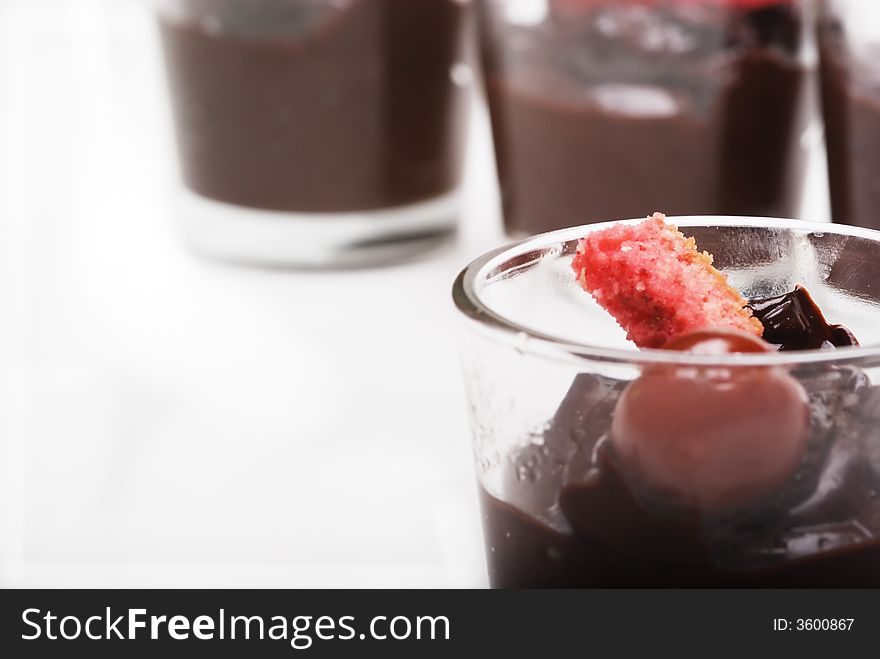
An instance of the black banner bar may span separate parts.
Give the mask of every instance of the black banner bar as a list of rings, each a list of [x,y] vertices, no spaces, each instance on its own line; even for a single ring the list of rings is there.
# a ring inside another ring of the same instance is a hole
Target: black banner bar
[[[376,653],[384,657],[455,657],[458,651],[490,651],[492,656],[629,656],[647,651],[659,656],[790,656],[794,651],[839,656],[851,650],[875,650],[880,644],[880,590],[661,590],[517,591],[249,591],[0,590],[0,656],[9,657],[271,657],[357,657]]]

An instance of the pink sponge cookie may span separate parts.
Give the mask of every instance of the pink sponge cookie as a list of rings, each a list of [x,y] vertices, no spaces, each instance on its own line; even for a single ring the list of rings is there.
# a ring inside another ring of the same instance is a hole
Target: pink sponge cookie
[[[694,238],[687,238],[673,225],[666,223],[664,214],[656,213],[640,224],[622,224],[590,233],[580,241],[572,265],[581,287],[593,295],[597,302],[612,315],[627,333],[628,338],[641,348],[658,348],[675,338],[699,330],[724,328],[743,331],[761,337],[764,328],[745,306],[747,301],[728,282],[725,276],[712,266],[712,256],[705,252],[697,252]]]

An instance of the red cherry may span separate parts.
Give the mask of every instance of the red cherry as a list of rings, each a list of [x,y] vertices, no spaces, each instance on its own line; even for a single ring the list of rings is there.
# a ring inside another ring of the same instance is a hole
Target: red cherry
[[[810,419],[807,393],[782,367],[742,366],[677,367],[666,365],[648,368],[626,388],[617,404],[611,430],[611,444],[637,490],[713,516],[759,503],[781,489],[791,479],[801,461],[809,435]],[[772,351],[772,346],[746,334],[724,330],[699,332],[673,340],[666,348],[708,355]]]
[[[664,350],[682,351],[704,356],[718,356],[736,353],[749,353],[772,352],[776,349],[770,344],[753,335],[733,330],[721,329],[717,330],[702,330],[683,335],[673,339],[663,346]]]

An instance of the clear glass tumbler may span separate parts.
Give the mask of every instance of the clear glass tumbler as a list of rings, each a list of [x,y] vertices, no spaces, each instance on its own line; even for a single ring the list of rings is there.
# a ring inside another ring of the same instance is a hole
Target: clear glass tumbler
[[[379,263],[417,253],[450,236],[456,227],[467,112],[468,69],[465,63],[465,39],[470,0],[157,0],[161,35],[174,112],[185,189],[179,211],[192,244],[200,250],[231,259],[276,265],[346,266]]]
[[[494,136],[505,221],[511,235],[528,235],[589,222],[638,216],[647,208],[662,208],[672,215],[705,214],[798,217],[813,109],[811,81],[816,67],[809,2],[800,0],[478,0],[483,67]]]
[[[876,148],[880,135],[880,3],[861,0],[822,0],[818,30],[821,59],[821,79],[833,221],[872,228],[880,228],[880,217],[877,212],[880,201],[880,153]]]
[[[689,586],[880,586],[880,233],[858,228],[762,218],[691,217],[673,219],[686,235],[693,235],[747,299],[766,298],[805,285],[830,321],[850,327],[862,347],[710,356],[663,350],[636,350],[609,315],[578,287],[570,266],[578,238],[606,225],[595,224],[545,234],[486,254],[467,267],[454,284],[454,299],[462,319],[460,346],[471,415],[490,582],[496,587]],[[635,451],[620,441],[620,433],[642,438]]]

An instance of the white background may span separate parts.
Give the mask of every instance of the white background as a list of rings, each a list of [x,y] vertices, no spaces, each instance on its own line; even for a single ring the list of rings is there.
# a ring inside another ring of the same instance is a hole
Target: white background
[[[481,586],[486,584],[464,401],[454,341],[455,316],[449,294],[453,278],[466,262],[502,240],[485,110],[475,102],[462,228],[458,242],[414,263],[372,270],[320,273],[253,270],[201,260],[184,249],[165,203],[177,177],[156,35],[147,4],[141,0],[0,0],[0,586],[248,586],[261,587],[424,586]],[[821,157],[812,158],[804,217],[826,219],[827,195]]]

